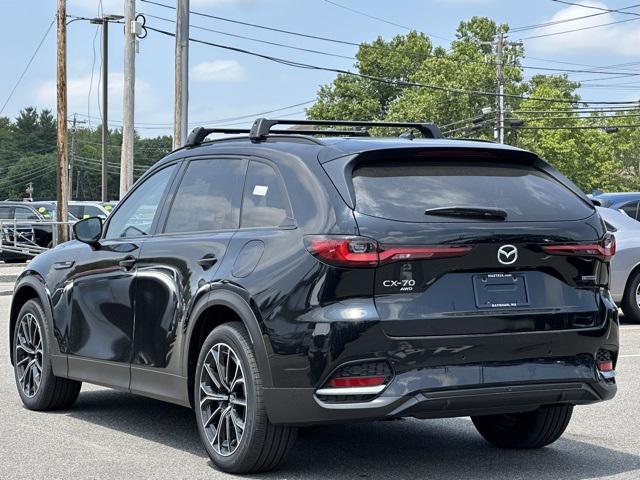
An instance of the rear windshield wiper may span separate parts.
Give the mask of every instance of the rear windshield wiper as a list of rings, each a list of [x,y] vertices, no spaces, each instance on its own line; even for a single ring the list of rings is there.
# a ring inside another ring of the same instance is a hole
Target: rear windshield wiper
[[[507,212],[501,209],[488,207],[465,207],[453,206],[451,207],[445,207],[431,208],[424,211],[425,215],[442,216],[461,217],[505,220],[507,217]]]

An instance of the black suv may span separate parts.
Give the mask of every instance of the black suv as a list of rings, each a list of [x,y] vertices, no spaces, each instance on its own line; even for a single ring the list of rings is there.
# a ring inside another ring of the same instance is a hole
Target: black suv
[[[276,468],[294,442],[297,426],[403,417],[471,416],[479,432],[494,445],[510,448],[540,448],[561,437],[575,406],[611,399],[616,392],[615,369],[619,348],[617,310],[607,290],[609,263],[616,246],[588,198],[576,186],[531,152],[492,143],[442,139],[437,127],[427,124],[257,120],[250,131],[195,129],[184,148],[171,153],[143,176],[103,224],[96,216],[75,224],[76,239],[35,258],[17,282],[10,313],[11,351],[18,391],[28,409],[41,410],[71,407],[84,380],[194,408],[201,441],[217,467],[230,472],[252,472]],[[402,138],[371,138],[363,127],[409,128]],[[209,133],[245,133],[249,135],[202,143]],[[272,129],[276,124],[296,124],[296,130]],[[414,131],[428,138],[414,140]]]

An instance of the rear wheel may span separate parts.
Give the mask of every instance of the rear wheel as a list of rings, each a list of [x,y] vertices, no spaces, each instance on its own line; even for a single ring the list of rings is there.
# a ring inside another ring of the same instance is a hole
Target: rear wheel
[[[628,279],[627,285],[621,305],[624,315],[626,321],[634,323],[640,323],[640,271],[638,271]]]
[[[490,443],[501,448],[520,449],[540,448],[550,444],[557,440],[564,432],[570,420],[573,408],[571,405],[541,407],[531,412],[471,417],[474,424],[481,435]]]
[[[296,438],[296,428],[274,425],[268,420],[264,403],[262,382],[248,335],[242,323],[234,322],[219,326],[212,331],[204,342],[199,356],[194,384],[194,395],[197,425],[201,439],[214,464],[223,471],[234,473],[246,473],[272,470],[282,462]]]
[[[13,348],[14,371],[17,388],[24,405],[31,410],[51,410],[68,408],[74,403],[80,392],[81,382],[54,376],[51,364],[50,349],[52,337],[47,327],[45,314],[38,300],[29,300],[21,309],[14,329]]]

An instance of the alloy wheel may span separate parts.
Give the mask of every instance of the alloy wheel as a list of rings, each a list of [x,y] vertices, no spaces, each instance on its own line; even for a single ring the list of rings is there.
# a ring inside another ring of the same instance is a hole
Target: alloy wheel
[[[16,368],[18,383],[24,395],[30,398],[36,394],[40,385],[42,376],[43,354],[43,344],[41,331],[35,316],[31,313],[27,313],[21,318],[17,333],[16,346]]]
[[[236,451],[242,440],[247,418],[247,403],[245,377],[238,356],[230,346],[224,343],[217,343],[209,351],[204,360],[200,377],[200,411],[202,423],[206,436],[214,451],[221,456],[230,456]]]
[[[640,309],[640,283],[636,289],[635,296],[636,304]]]

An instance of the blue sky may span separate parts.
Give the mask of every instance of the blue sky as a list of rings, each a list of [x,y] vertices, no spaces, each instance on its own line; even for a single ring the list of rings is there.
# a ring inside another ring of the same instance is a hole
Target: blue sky
[[[312,100],[319,86],[333,79],[332,73],[297,69],[233,52],[192,43],[190,55],[190,124],[211,124],[215,120],[252,114]],[[475,15],[483,15],[516,27],[588,15],[599,11],[545,0],[334,0],[339,3],[430,34],[435,44],[447,46],[459,22]],[[526,65],[556,68],[579,69],[583,67],[556,62],[603,66],[639,62],[632,66],[616,67],[618,71],[640,72],[640,17],[607,13],[599,16],[511,35],[513,39],[623,20],[631,21],[603,27],[525,41]],[[191,0],[191,10],[259,24],[354,42],[369,41],[378,36],[390,38],[406,29],[347,11],[322,0]],[[140,42],[140,51],[136,58],[137,68],[136,122],[142,136],[171,132],[173,88],[173,39],[150,31],[148,37]],[[3,70],[0,74],[0,105],[4,102],[33,51],[55,15],[55,0],[0,0],[0,45]],[[197,26],[353,57],[356,47],[290,36],[200,17],[192,16],[191,36],[302,62],[349,69],[353,60],[303,52],[251,42],[193,28]],[[98,27],[78,20],[68,27],[68,61],[69,111],[94,124],[99,123],[98,86],[100,59],[100,33],[93,42]],[[2,115],[14,116],[26,105],[55,109],[55,25]],[[113,24],[110,29],[110,96],[109,113],[112,128],[120,126],[122,106],[122,29]],[[591,81],[580,93],[587,100],[627,100],[640,98],[640,78],[629,77]],[[106,13],[123,13],[123,0],[68,0],[68,14],[96,16],[101,2]],[[591,6],[614,9],[632,5],[631,0],[573,0]],[[137,11],[174,19],[174,11],[137,1]],[[157,28],[173,31],[175,25],[149,17],[147,23]],[[293,107],[275,115],[303,116],[303,107]],[[572,75],[576,79],[596,79],[607,75],[581,73]],[[162,3],[173,4],[173,0],[157,0]]]

